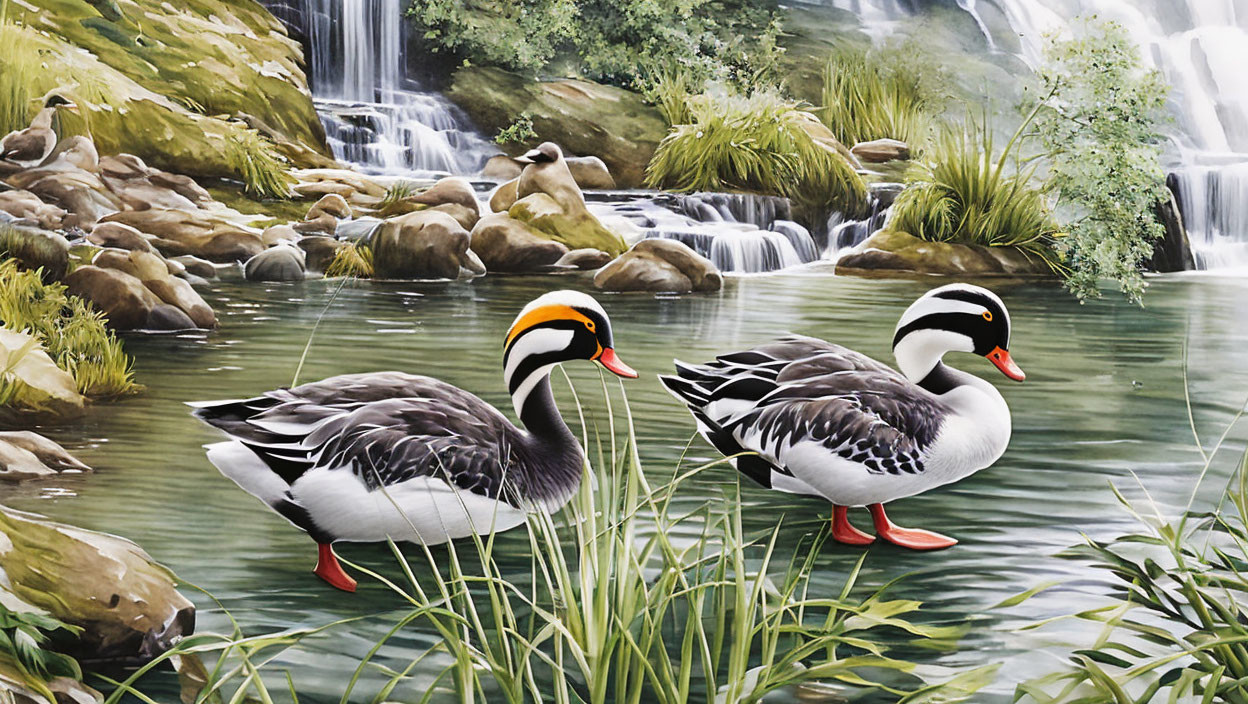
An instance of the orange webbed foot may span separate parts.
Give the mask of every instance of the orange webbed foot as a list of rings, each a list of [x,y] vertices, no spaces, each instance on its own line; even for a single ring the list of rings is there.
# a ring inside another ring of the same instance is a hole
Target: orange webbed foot
[[[885,513],[882,504],[874,504],[868,507],[872,515],[878,536],[893,544],[913,550],[933,550],[947,548],[957,544],[957,540],[934,532],[921,529],[912,529],[899,527],[892,523]]]
[[[848,508],[843,506],[834,506],[832,522],[832,538],[842,544],[862,546],[874,543],[875,537],[853,526],[848,519]]]
[[[344,571],[337,559],[329,543],[318,543],[318,561],[314,570],[315,574],[330,585],[340,590],[348,592],[356,592],[357,582]]]

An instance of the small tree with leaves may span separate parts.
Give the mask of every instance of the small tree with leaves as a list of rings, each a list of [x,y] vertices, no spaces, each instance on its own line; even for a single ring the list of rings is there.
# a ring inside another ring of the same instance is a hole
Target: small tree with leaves
[[[1139,301],[1145,286],[1140,267],[1164,232],[1154,209],[1165,193],[1164,174],[1161,164],[1163,136],[1160,132],[1168,88],[1159,72],[1144,68],[1137,49],[1120,25],[1092,17],[1075,22],[1072,37],[1050,36],[1043,65],[1038,69],[1038,102],[1029,101],[1025,108],[1034,115],[1034,130],[1048,158],[1047,185],[1057,197],[1058,208],[1066,221],[1066,235],[1056,244],[1070,273],[1066,285],[1081,299],[1099,296],[1098,280],[1111,279],[1130,300]]]

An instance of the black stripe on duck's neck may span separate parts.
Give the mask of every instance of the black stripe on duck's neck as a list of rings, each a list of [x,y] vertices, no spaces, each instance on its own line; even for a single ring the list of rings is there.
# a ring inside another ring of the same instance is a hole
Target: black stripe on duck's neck
[[[962,385],[962,381],[958,379],[953,370],[942,362],[937,362],[930,372],[916,384],[934,395],[942,395]]]

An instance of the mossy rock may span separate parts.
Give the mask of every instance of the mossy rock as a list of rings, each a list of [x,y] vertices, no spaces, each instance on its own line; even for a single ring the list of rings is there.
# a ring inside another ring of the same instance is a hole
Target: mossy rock
[[[462,108],[487,135],[507,128],[521,113],[530,115],[537,137],[522,143],[513,143],[503,147],[515,156],[544,141],[557,142],[567,154],[596,156],[604,161],[619,187],[630,188],[642,185],[647,164],[667,131],[667,125],[658,111],[645,103],[638,93],[579,79],[537,81],[496,68],[472,66],[456,70],[446,96]]]
[[[619,235],[608,229],[594,216],[586,210],[565,211],[546,193],[535,193],[515,202],[508,211],[509,216],[525,223],[533,230],[551,240],[565,245],[569,250],[592,248],[617,256],[627,250],[627,245]]]
[[[875,276],[904,275],[929,275],[971,277],[1050,277],[1054,275],[1051,269],[1040,257],[1014,247],[992,247],[922,240],[907,233],[891,230],[881,230],[837,260],[835,272],[839,275]]]

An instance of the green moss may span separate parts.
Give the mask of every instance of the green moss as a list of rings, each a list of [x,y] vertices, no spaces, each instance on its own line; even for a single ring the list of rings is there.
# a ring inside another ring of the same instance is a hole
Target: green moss
[[[98,33],[105,38],[129,50],[137,49],[138,45],[133,37],[112,22],[104,18],[93,17],[80,20],[81,25]]]
[[[42,281],[38,271],[21,271],[12,259],[0,260],[0,324],[12,330],[31,332],[59,368],[69,373],[82,394],[96,397],[113,396],[136,391],[131,363],[114,334],[105,327],[105,317],[80,298],[66,294],[65,287],[59,283],[47,284]]]

